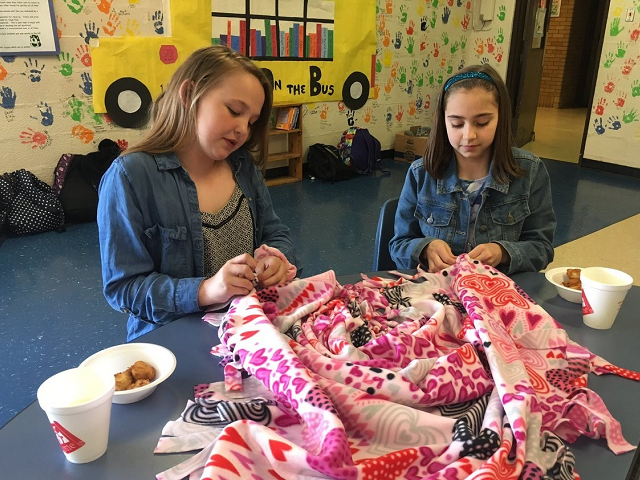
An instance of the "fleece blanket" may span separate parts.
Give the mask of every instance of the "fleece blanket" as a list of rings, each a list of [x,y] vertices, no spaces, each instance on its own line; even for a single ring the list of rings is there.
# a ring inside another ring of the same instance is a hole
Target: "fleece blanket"
[[[290,479],[294,478],[373,479],[579,479],[573,454],[566,445],[582,435],[604,439],[615,455],[634,449],[623,437],[620,425],[610,414],[600,397],[587,387],[587,375],[612,373],[638,381],[638,373],[618,368],[569,339],[564,329],[510,279],[495,269],[461,255],[455,265],[434,275],[420,270],[416,276],[391,279],[362,277],[361,283],[341,286],[332,271],[236,298],[222,318],[210,313],[204,319],[219,326],[220,343],[211,352],[224,358],[225,384],[198,385],[180,418],[167,424],[155,452],[202,450],[190,460],[156,476],[160,479]]]

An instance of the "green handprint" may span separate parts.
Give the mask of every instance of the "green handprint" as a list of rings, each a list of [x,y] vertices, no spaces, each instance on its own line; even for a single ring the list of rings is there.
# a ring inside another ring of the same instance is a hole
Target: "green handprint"
[[[448,45],[449,41],[449,38],[447,33],[445,31],[441,36],[442,40],[444,44],[444,45]]]
[[[406,11],[407,7],[405,5],[401,5],[400,8],[400,15],[401,13],[400,19],[402,23],[406,23],[407,19],[408,12]]]
[[[95,124],[98,125],[102,125],[103,123],[103,115],[101,114],[95,113],[94,109],[92,104],[88,104],[87,107],[87,111],[89,115],[93,118]]]
[[[616,16],[611,23],[610,28],[610,35],[612,36],[616,36],[624,30],[624,27],[620,29],[619,26],[620,22],[620,18]]]
[[[635,80],[632,84],[632,92],[631,90],[632,97],[636,97],[640,96],[640,82],[639,80]]]
[[[631,123],[635,121],[638,121],[637,112],[635,109],[630,109],[632,110],[627,113],[626,111],[623,111],[623,122],[626,124]]]
[[[417,77],[416,78],[416,83],[417,87],[422,87],[424,84],[424,76],[422,73]]]
[[[411,54],[413,53],[414,45],[415,44],[414,41],[413,37],[409,36],[407,39],[406,49],[409,54]]]
[[[70,56],[70,54],[66,52],[61,52],[57,57],[60,62],[62,62],[60,66],[59,70],[62,76],[68,77],[73,73],[73,69],[72,65],[74,58]]]
[[[450,75],[453,71],[453,65],[449,64],[447,68],[447,74]]]
[[[615,55],[618,58],[622,58],[624,57],[626,53],[626,49],[628,45],[621,41],[621,42],[618,43],[618,47],[617,51]]]
[[[428,73],[427,71],[428,83],[429,85],[433,85],[435,81],[435,79],[433,71],[429,71]]]
[[[406,74],[406,68],[402,66],[400,67],[399,68],[399,72],[400,76],[399,80],[401,84],[407,83],[406,82],[407,79]]]
[[[382,70],[382,64],[380,60],[380,58],[376,58],[376,73],[380,73]]]
[[[74,95],[68,103],[68,106],[71,107],[71,111],[65,111],[65,115],[69,116],[75,121],[81,121],[83,117],[82,110],[84,103],[78,99]]]
[[[610,68],[613,64],[615,60],[615,57],[613,53],[609,52],[606,56],[605,61],[603,65],[606,68]]]
[[[430,21],[430,25],[432,29],[435,28],[437,20],[437,16],[436,12],[432,12],[432,17]],[[436,3],[435,0],[434,3]]]
[[[498,30],[498,35],[496,38],[496,43],[501,44],[504,42],[504,38],[503,29],[501,28],[499,29]]]
[[[450,50],[452,54],[454,54],[458,51],[459,47],[459,43],[460,42],[456,41],[451,45]]]
[[[444,79],[442,74],[438,75],[437,80],[437,82],[440,86],[443,83]]]
[[[506,8],[503,4],[499,9],[499,13],[498,13],[497,17],[500,21],[504,21],[506,17]]]
[[[70,10],[72,13],[77,14],[81,12],[83,10],[86,0],[64,0],[64,2]]]
[[[460,39],[460,45],[462,50],[464,50],[466,48],[466,44],[467,40],[466,36],[463,35]]]
[[[439,4],[438,0],[432,0],[432,6],[433,8],[437,8],[438,6],[438,2]]]
[[[417,72],[418,68],[418,64],[417,60],[414,59],[412,62],[411,68],[411,72],[412,76],[415,76]]]

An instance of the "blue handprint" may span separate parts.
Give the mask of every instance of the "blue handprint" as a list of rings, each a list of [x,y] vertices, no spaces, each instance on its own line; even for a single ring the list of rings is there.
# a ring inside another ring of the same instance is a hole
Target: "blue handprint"
[[[86,35],[82,33],[80,33],[81,38],[83,38],[86,44],[89,44],[91,39],[93,38],[97,39],[98,37],[98,32],[99,30],[95,22],[89,22],[91,23],[86,23],[84,24]]]
[[[462,7],[463,3],[463,0],[457,0],[457,7]]]
[[[51,106],[46,103],[41,101],[38,106],[41,116],[40,121],[43,126],[49,126],[53,124],[54,119]],[[31,116],[32,119],[37,119],[37,117]]]
[[[155,31],[158,35],[163,35],[164,31],[163,22],[163,15],[162,11],[158,10],[153,14],[152,19],[154,23],[154,27]]]
[[[615,116],[611,116],[608,120],[608,128],[612,130],[619,130],[622,126],[620,120],[619,122],[619,117]]]
[[[24,63],[28,70],[28,72],[22,75],[28,75],[31,82],[41,82],[41,77],[42,71],[45,67],[44,63],[41,68],[36,60],[29,58],[28,63],[26,60]]]
[[[423,100],[421,96],[422,95],[418,95],[416,99],[416,109],[420,110],[422,108]]]
[[[81,79],[83,83],[79,85],[79,86],[84,93],[88,95],[92,95],[93,90],[92,89],[92,80],[90,74],[87,72],[85,72],[81,74]]]
[[[387,123],[391,122],[393,117],[391,112],[389,111],[388,110],[385,116],[385,120]]]
[[[402,45],[402,32],[397,32],[396,35],[396,37],[393,43],[393,44],[396,49],[400,49],[400,48]]]
[[[407,83],[407,86],[406,93],[410,95],[413,93],[413,80],[409,79]]]
[[[594,120],[594,124],[595,130],[598,135],[601,135],[605,133],[605,129],[602,125],[602,119],[600,118],[598,118]]]
[[[426,16],[422,16],[421,18],[420,27],[423,32],[427,30],[428,23],[428,19]]]
[[[7,63],[13,63],[17,57],[9,55],[4,55],[0,57]]]
[[[446,6],[445,6],[443,10],[442,18],[443,24],[447,24],[448,23],[451,12],[450,8]]]
[[[13,109],[15,106],[17,96],[15,92],[14,93],[10,87],[3,86],[0,92],[0,101],[1,99],[0,107],[7,109]]]

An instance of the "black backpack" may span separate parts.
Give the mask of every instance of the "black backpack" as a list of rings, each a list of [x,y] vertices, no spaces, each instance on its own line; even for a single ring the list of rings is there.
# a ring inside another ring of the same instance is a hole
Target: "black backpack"
[[[64,224],[64,213],[61,205],[50,186],[36,177],[33,173],[24,169],[21,169],[10,173],[6,173],[0,176],[0,230],[17,235],[39,233],[54,230],[62,231]]]
[[[325,182],[334,182],[349,179],[359,174],[351,167],[343,163],[337,148],[331,145],[317,143],[310,146],[307,155],[307,162],[311,175]]]
[[[120,147],[113,141],[109,139],[104,139],[99,143],[98,150],[84,155],[74,154],[70,156],[66,154],[61,157],[55,170],[54,191],[58,190],[58,198],[62,204],[67,222],[90,222],[96,220],[98,199],[98,186],[103,175],[113,162],[121,153]]]

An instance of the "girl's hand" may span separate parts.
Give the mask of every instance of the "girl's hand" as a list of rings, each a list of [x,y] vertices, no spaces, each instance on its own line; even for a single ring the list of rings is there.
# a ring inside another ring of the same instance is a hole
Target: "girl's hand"
[[[467,254],[472,260],[477,260],[487,265],[495,267],[502,263],[507,263],[510,259],[510,257],[504,248],[500,244],[494,243],[487,243],[478,245]]]
[[[453,255],[450,246],[445,242],[441,240],[432,240],[427,246],[420,255],[421,262],[428,265],[428,271],[431,273],[435,273],[454,264],[456,261],[457,257]]]
[[[287,266],[281,259],[275,256],[266,256],[257,261],[257,265],[255,269],[256,277],[258,282],[258,286],[262,288],[287,282],[286,281],[287,275]]]
[[[250,255],[245,253],[229,260],[223,266],[214,276],[203,281],[200,286],[198,293],[198,303],[201,307],[218,304],[222,304],[227,302],[234,296],[250,294],[254,287],[253,282],[256,277],[254,272],[258,264],[254,258]]]

